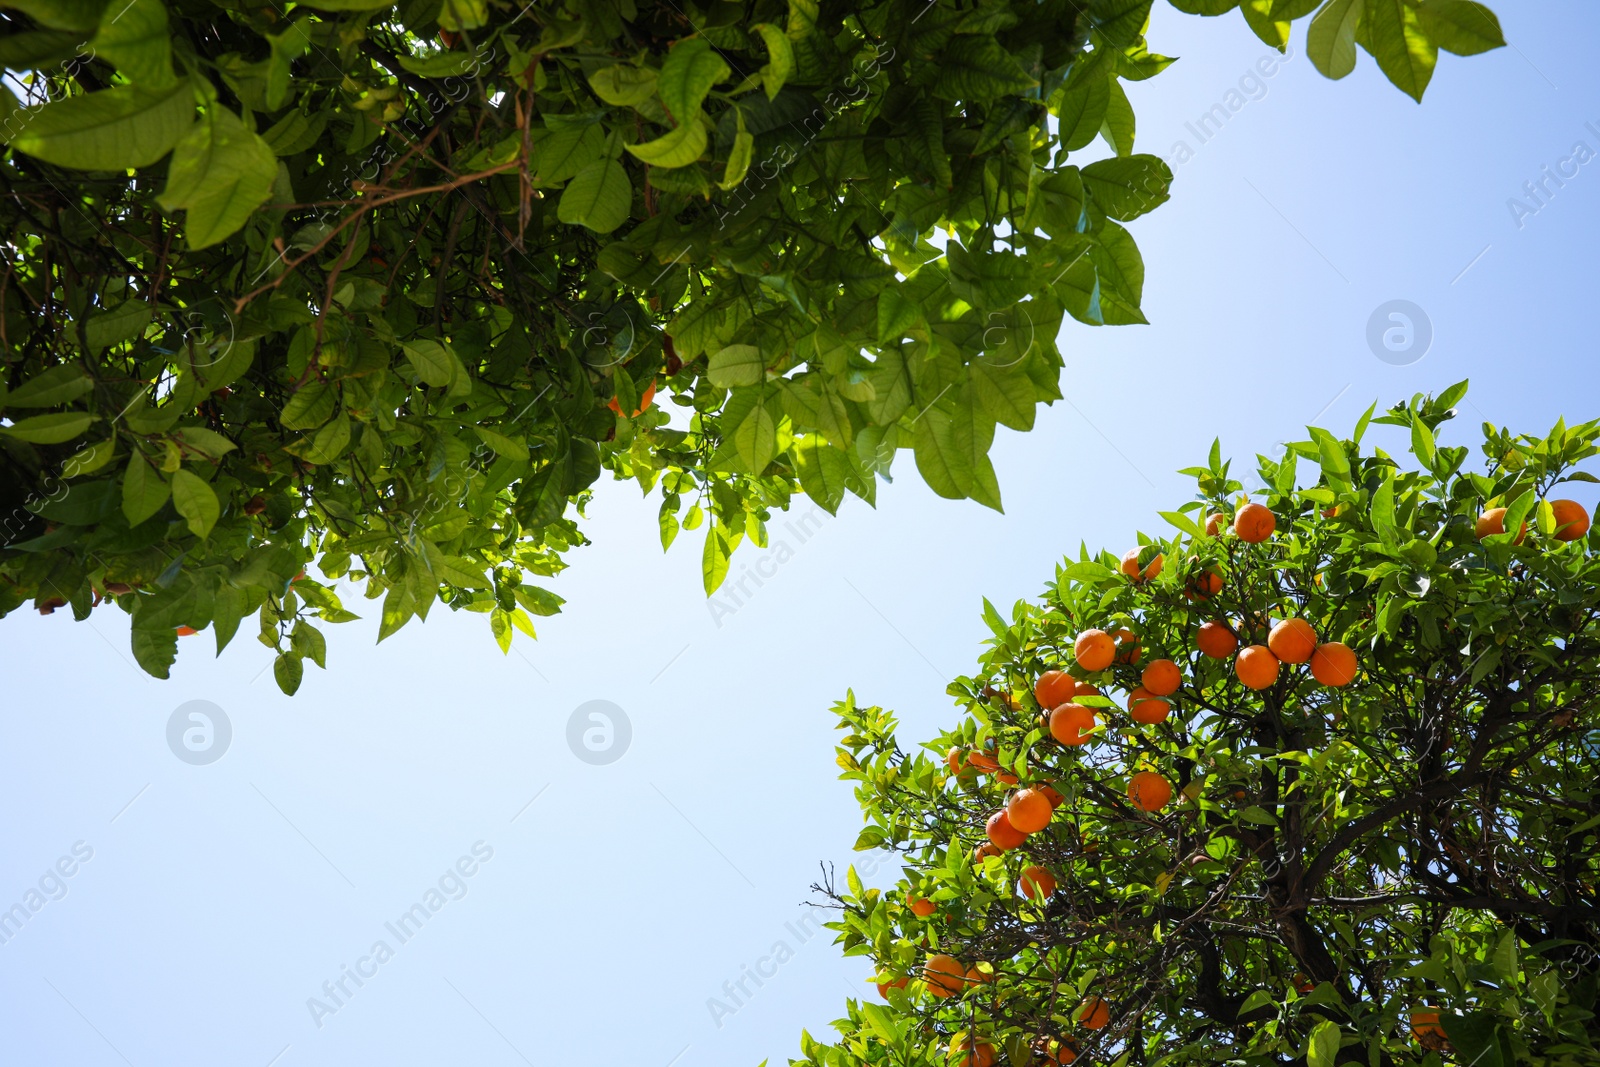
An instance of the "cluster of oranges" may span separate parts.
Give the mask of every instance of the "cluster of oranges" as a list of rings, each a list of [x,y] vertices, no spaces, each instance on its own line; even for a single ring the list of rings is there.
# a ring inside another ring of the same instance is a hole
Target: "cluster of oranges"
[[[1577,502],[1567,499],[1559,499],[1550,502],[1556,528],[1553,537],[1559,541],[1568,542],[1580,539],[1586,535],[1590,527],[1590,518],[1585,508]],[[1508,510],[1504,507],[1496,507],[1484,511],[1475,523],[1475,532],[1478,539],[1505,533],[1504,521]],[[1521,545],[1527,534],[1527,523],[1523,521],[1514,543]]]

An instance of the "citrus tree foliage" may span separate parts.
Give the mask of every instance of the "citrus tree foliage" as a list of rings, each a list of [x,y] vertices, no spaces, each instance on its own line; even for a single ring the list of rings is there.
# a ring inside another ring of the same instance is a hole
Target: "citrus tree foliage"
[[[856,847],[894,849],[905,858],[904,879],[888,891],[830,884],[845,952],[874,960],[884,998],[851,1002],[837,1045],[802,1039],[806,1064],[934,1064],[974,1043],[969,1062],[1162,1064],[1571,1065],[1600,1063],[1594,1008],[1600,963],[1600,719],[1600,544],[1561,493],[1575,463],[1593,455],[1600,422],[1525,437],[1485,425],[1482,464],[1435,437],[1466,383],[1435,399],[1416,398],[1371,421],[1408,428],[1411,457],[1360,447],[1367,416],[1348,441],[1316,428],[1278,462],[1262,456],[1253,504],[1271,509],[1276,532],[1253,544],[1229,527],[1242,490],[1214,446],[1194,500],[1164,515],[1174,536],[1143,538],[1128,557],[1082,554],[1061,564],[1041,603],[1018,602],[1009,621],[985,603],[991,639],[978,671],[949,687],[967,716],[916,754],[899,748],[892,714],[844,700],[839,757],[867,818]],[[1280,649],[1275,682],[1249,689],[1229,644]],[[1020,833],[1027,789],[1041,792],[1042,829]],[[1298,623],[1270,632],[1289,618],[1308,623],[1321,647],[1293,649]],[[1196,648],[1203,624],[1225,637],[1218,659]],[[1094,633],[1114,641],[1095,661]]]
[[[5,270],[0,280],[0,449],[6,530],[0,557],[0,611],[70,605],[79,619],[107,598],[132,614],[134,654],[148,672],[167,676],[180,627],[214,630],[219,650],[255,615],[287,691],[324,652],[316,624],[355,617],[322,579],[350,578],[381,603],[383,637],[438,602],[486,614],[502,647],[561,601],[537,585],[583,537],[573,516],[603,471],[662,492],[661,541],[702,525],[704,585],[714,590],[741,540],[764,542],[766,518],[801,491],[833,511],[848,491],[868,500],[902,448],[937,494],[1002,506],[988,451],[997,425],[1029,430],[1038,404],[1058,398],[1060,323],[1137,324],[1145,266],[1125,224],[1165,201],[1172,173],[1159,158],[1134,152],[1135,122],[1122,82],[1153,77],[1171,62],[1144,46],[1151,0],[880,0],[870,3],[430,0],[318,0],[293,7],[252,0],[4,0],[0,60],[19,76],[0,89]],[[1311,24],[1311,49],[1337,77],[1362,43],[1410,90],[1441,47],[1471,53],[1502,43],[1493,15],[1465,0],[1331,2]],[[1249,0],[1245,20],[1277,46],[1311,4]],[[1098,139],[1094,162],[1068,162]],[[1213,14],[1233,3],[1180,4]]]

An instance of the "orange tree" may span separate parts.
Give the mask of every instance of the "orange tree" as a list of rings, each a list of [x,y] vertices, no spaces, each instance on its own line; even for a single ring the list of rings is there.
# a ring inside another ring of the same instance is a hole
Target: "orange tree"
[[[69,609],[80,620],[108,601],[131,615],[132,652],[145,671],[167,677],[183,631],[209,629],[219,651],[243,628],[277,652],[275,678],[290,693],[326,651],[320,624],[355,618],[324,580],[345,578],[381,604],[381,637],[437,605],[483,614],[502,648],[562,601],[540,585],[585,538],[575,517],[604,471],[661,493],[661,540],[699,527],[705,587],[714,591],[740,542],[765,543],[765,521],[800,492],[833,511],[848,492],[870,501],[896,452],[908,451],[935,492],[1000,508],[999,481],[987,455],[998,424],[1030,430],[1039,404],[1057,399],[1063,317],[1097,325],[1138,323],[1145,265],[1127,225],[1167,200],[1171,169],[1135,148],[1135,117],[1122,84],[1152,78],[1173,62],[1145,45],[1153,0],[254,0],[0,0],[0,159],[0,611]],[[1217,16],[1238,6],[1251,31],[1281,50],[1299,19],[1308,57],[1330,78],[1350,74],[1361,45],[1394,84],[1419,99],[1441,51],[1472,55],[1504,44],[1494,14],[1469,0],[1247,0],[1173,0],[1179,9]]]
[[[899,748],[892,715],[849,698],[836,708],[848,733],[838,754],[867,818],[856,847],[903,853],[903,880],[890,891],[825,883],[846,953],[871,957],[885,1001],[851,1002],[836,1045],[803,1038],[804,1062],[822,1065],[958,1063],[1332,1064],[1591,1064],[1600,1062],[1594,1013],[1600,941],[1596,699],[1600,692],[1600,569],[1583,507],[1561,497],[1559,482],[1597,480],[1570,467],[1595,453],[1600,422],[1521,437],[1485,424],[1483,470],[1465,470],[1469,449],[1441,446],[1434,435],[1466,383],[1363,419],[1349,441],[1319,429],[1258,469],[1265,488],[1246,497],[1214,445],[1195,500],[1164,516],[1177,536],[1146,539],[1127,554],[1067,559],[1040,604],[1018,603],[1009,622],[985,602],[992,639],[976,674],[949,687],[968,715],[914,756]],[[1414,467],[1360,444],[1370,421],[1408,427]]]

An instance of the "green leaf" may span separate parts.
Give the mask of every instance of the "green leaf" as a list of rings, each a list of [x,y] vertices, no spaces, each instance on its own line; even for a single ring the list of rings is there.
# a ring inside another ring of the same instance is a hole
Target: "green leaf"
[[[94,388],[94,381],[79,364],[71,363],[51,368],[31,378],[8,394],[0,394],[0,407],[6,408],[25,407],[53,407],[68,403]]]
[[[694,163],[704,152],[709,140],[704,126],[697,115],[662,137],[646,143],[625,146],[628,152],[647,164],[665,169],[679,168]]]
[[[835,513],[845,494],[848,482],[854,473],[851,463],[845,453],[829,445],[820,435],[812,434],[795,444],[796,468],[801,487],[807,496],[831,514]]]
[[[1004,95],[1022,93],[1038,84],[1007,49],[991,34],[955,36],[936,60],[938,76],[934,86],[935,95],[948,100],[983,101]]]
[[[106,0],[6,0],[4,7],[20,11],[48,29],[77,31],[86,33],[95,30],[106,7]]]
[[[712,384],[723,389],[758,385],[765,380],[765,362],[759,347],[747,344],[734,344],[726,346],[713,355],[708,361],[706,375]]]
[[[1485,1012],[1470,1012],[1462,1015],[1440,1012],[1440,1023],[1455,1050],[1458,1061],[1476,1067],[1512,1067],[1502,1056],[1495,1016]]]
[[[1489,957],[1491,967],[1502,982],[1514,986],[1519,982],[1521,975],[1518,948],[1518,935],[1514,930],[1506,929],[1501,935]]]
[[[986,412],[997,421],[1013,429],[1025,432],[1033,428],[1037,406],[1035,389],[1031,380],[1017,365],[1016,359],[1004,364],[986,356],[972,361],[969,365],[969,379],[973,392]]]
[[[709,524],[702,556],[702,569],[703,587],[708,597],[715,592],[725,578],[729,567],[729,551],[720,529],[714,524]]]
[[[88,45],[93,54],[110,62],[133,83],[152,89],[163,89],[172,86],[174,79],[171,57],[171,39],[166,8],[161,0],[111,0],[101,18],[98,30]]]
[[[456,32],[466,29],[475,29],[484,25],[488,20],[488,0],[443,0],[438,17],[439,25],[446,30]]]
[[[1204,530],[1187,514],[1180,511],[1162,511],[1158,514],[1169,523],[1181,531],[1197,539],[1204,538]]]
[[[137,526],[157,513],[167,503],[171,488],[136,448],[125,470],[122,483],[122,511],[131,526]]]
[[[691,125],[712,86],[726,79],[732,73],[727,64],[704,37],[696,36],[674,42],[659,75],[659,95],[672,118],[682,127]]]
[[[1370,517],[1375,531],[1386,545],[1396,546],[1400,543],[1396,525],[1394,476],[1392,468],[1371,498]]]
[[[1072,151],[1084,148],[1094,140],[1103,125],[1110,102],[1110,86],[1097,54],[1089,60],[1090,68],[1081,75],[1075,70],[1074,75],[1058,98],[1055,110],[1060,123],[1060,136],[1063,146]]]
[[[793,49],[789,39],[781,28],[766,23],[757,23],[750,28],[761,37],[768,51],[768,62],[762,72],[766,95],[769,100],[774,99],[792,74],[795,66]]]
[[[1316,69],[1326,77],[1337,80],[1346,76],[1354,69],[1356,62],[1356,38],[1366,0],[1329,0],[1312,18],[1307,32],[1306,51]]]
[[[98,352],[142,335],[152,318],[151,304],[139,299],[129,299],[109,309],[92,314],[85,324],[85,333],[90,350]]]
[[[352,437],[352,423],[347,413],[339,412],[337,416],[324,424],[314,435],[286,447],[286,451],[298,456],[309,464],[320,466],[330,464],[344,453]]]
[[[1280,51],[1284,51],[1289,38],[1290,24],[1287,20],[1275,17],[1271,12],[1274,0],[1240,0],[1239,8],[1247,24],[1257,37],[1269,46]]]
[[[1273,826],[1279,825],[1277,818],[1259,806],[1251,805],[1240,810],[1239,815],[1242,819],[1253,824]]]
[[[1417,9],[1403,0],[1366,0],[1365,44],[1391,82],[1420,103],[1437,61],[1437,45],[1429,40],[1419,23]]]
[[[1173,174],[1167,163],[1153,155],[1142,154],[1097,161],[1082,168],[1081,175],[1085,186],[1098,206],[1111,218],[1126,221],[1152,210],[1169,199]]]
[[[274,678],[280,689],[286,696],[294,696],[302,682],[304,669],[300,655],[292,651],[280,653],[275,659],[273,666]]]
[[[291,397],[279,414],[279,421],[286,428],[300,430],[310,430],[320,426],[331,418],[337,401],[336,387],[317,379],[312,379],[300,387]]]
[[[153,164],[167,154],[193,125],[194,99],[189,84],[180,82],[165,92],[133,86],[116,87],[57,100],[36,109],[27,109],[22,130],[12,141],[12,147],[47,162],[74,169],[118,171]]]
[[[560,221],[569,224],[582,225],[600,233],[611,233],[628,218],[632,202],[632,187],[625,168],[618,162],[609,158],[601,158],[584,166],[568,183],[558,203],[557,214]]]
[[[169,169],[166,188],[157,200],[165,210],[186,209],[184,230],[192,250],[207,247],[237,232],[271,193],[277,174],[277,158],[265,140],[245,127],[237,115],[215,103],[176,146]]]
[[[1421,28],[1432,42],[1446,51],[1461,56],[1474,55],[1506,45],[1498,18],[1488,7],[1473,0],[1429,0],[1416,8]]]
[[[718,184],[725,191],[733,189],[743,181],[753,157],[754,137],[747,131],[742,108],[735,108],[737,130],[733,145],[730,151],[723,178]]]
[[[403,342],[402,347],[408,363],[423,383],[431,387],[446,387],[455,380],[458,362],[448,347],[440,342],[428,339]]]
[[[197,536],[203,539],[207,537],[220,515],[220,504],[212,488],[202,479],[186,469],[180,469],[173,473],[170,489],[175,508],[186,521],[189,528]]]
[[[265,101],[269,110],[276,110],[290,99],[292,64],[309,49],[311,38],[311,24],[308,16],[300,14],[283,33],[265,35],[270,47],[270,54],[267,65]]]
[[[481,441],[501,456],[506,456],[521,462],[528,461],[530,454],[526,442],[508,436],[481,426],[474,426],[473,430]]]
[[[175,628],[148,629],[134,625],[131,629],[131,648],[138,665],[149,674],[160,679],[168,679],[171,665],[175,662],[178,640]]]
[[[223,435],[203,427],[194,426],[181,428],[173,433],[172,437],[182,445],[199,452],[213,459],[220,457],[237,448],[235,443]]]
[[[589,85],[601,100],[613,106],[636,107],[653,97],[657,92],[658,76],[656,70],[628,65],[613,65],[593,72],[588,77]]]
[[[1340,1028],[1333,1020],[1323,1019],[1312,1030],[1307,1040],[1305,1055],[1308,1067],[1334,1067],[1341,1042]]]
[[[977,460],[972,438],[960,432],[955,419],[942,408],[933,407],[923,411],[916,421],[913,434],[913,447],[917,468],[930,488],[943,498],[958,499],[968,496],[972,489]]]
[[[85,432],[97,417],[87,412],[61,412],[30,417],[16,422],[9,426],[0,426],[0,432],[18,440],[36,444],[57,444],[72,440]]]
[[[1136,131],[1135,114],[1129,101],[1117,78],[1110,76],[1107,81],[1109,96],[1106,113],[1100,129],[1101,135],[1118,157],[1132,154]]]

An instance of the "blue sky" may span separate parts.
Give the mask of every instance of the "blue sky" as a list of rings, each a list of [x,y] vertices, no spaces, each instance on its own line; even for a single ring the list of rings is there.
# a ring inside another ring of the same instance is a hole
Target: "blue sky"
[[[0,1027],[15,1063],[88,1065],[533,1063],[748,1064],[795,1055],[802,1026],[819,1035],[869,972],[804,922],[818,862],[847,863],[861,817],[833,762],[833,703],[847,691],[897,710],[913,743],[954,719],[944,682],[970,669],[983,637],[981,597],[1003,607],[1037,593],[1059,559],[1083,542],[1120,551],[1191,491],[1174,470],[1198,461],[1216,435],[1241,465],[1314,421],[1346,431],[1364,408],[1471,377],[1474,388],[1444,440],[1469,441],[1483,419],[1529,431],[1598,414],[1592,261],[1600,222],[1600,162],[1577,163],[1575,144],[1599,151],[1600,79],[1589,54],[1600,13],[1580,3],[1508,4],[1496,5],[1515,47],[1469,60],[1445,56],[1422,107],[1385,83],[1367,57],[1344,83],[1322,80],[1299,49],[1260,78],[1264,48],[1235,16],[1203,21],[1158,6],[1150,47],[1183,58],[1165,74],[1129,89],[1140,118],[1136,149],[1178,159],[1173,201],[1132,226],[1147,263],[1146,328],[1065,329],[1065,395],[1026,436],[1000,430],[993,453],[1007,513],[934,498],[903,454],[875,512],[852,497],[837,516],[775,523],[769,554],[739,551],[732,576],[756,569],[745,603],[715,617],[699,588],[697,536],[661,554],[651,502],[630,485],[603,485],[584,527],[594,542],[553,585],[569,606],[503,658],[481,617],[442,610],[376,647],[374,620],[329,635],[330,672],[313,671],[292,701],[272,686],[266,651],[245,635],[215,661],[204,637],[189,639],[171,682],[153,682],[132,667],[122,618],[19,615],[5,621],[0,800],[9,816],[0,862],[0,909],[43,884],[53,895],[0,950]],[[166,745],[173,710],[196,699],[222,707],[233,729],[227,754],[207,766],[180,762]],[[1365,339],[1374,309],[1399,298],[1423,309],[1434,335],[1425,356],[1404,366],[1379,360]],[[632,724],[629,749],[611,764],[584,763],[567,746],[569,716],[589,700],[614,701]],[[387,928],[433,891],[441,906],[403,941]],[[1534,204],[1523,188],[1563,164],[1578,171]],[[1203,143],[1185,124],[1238,101]],[[1594,510],[1593,486],[1573,493]]]

